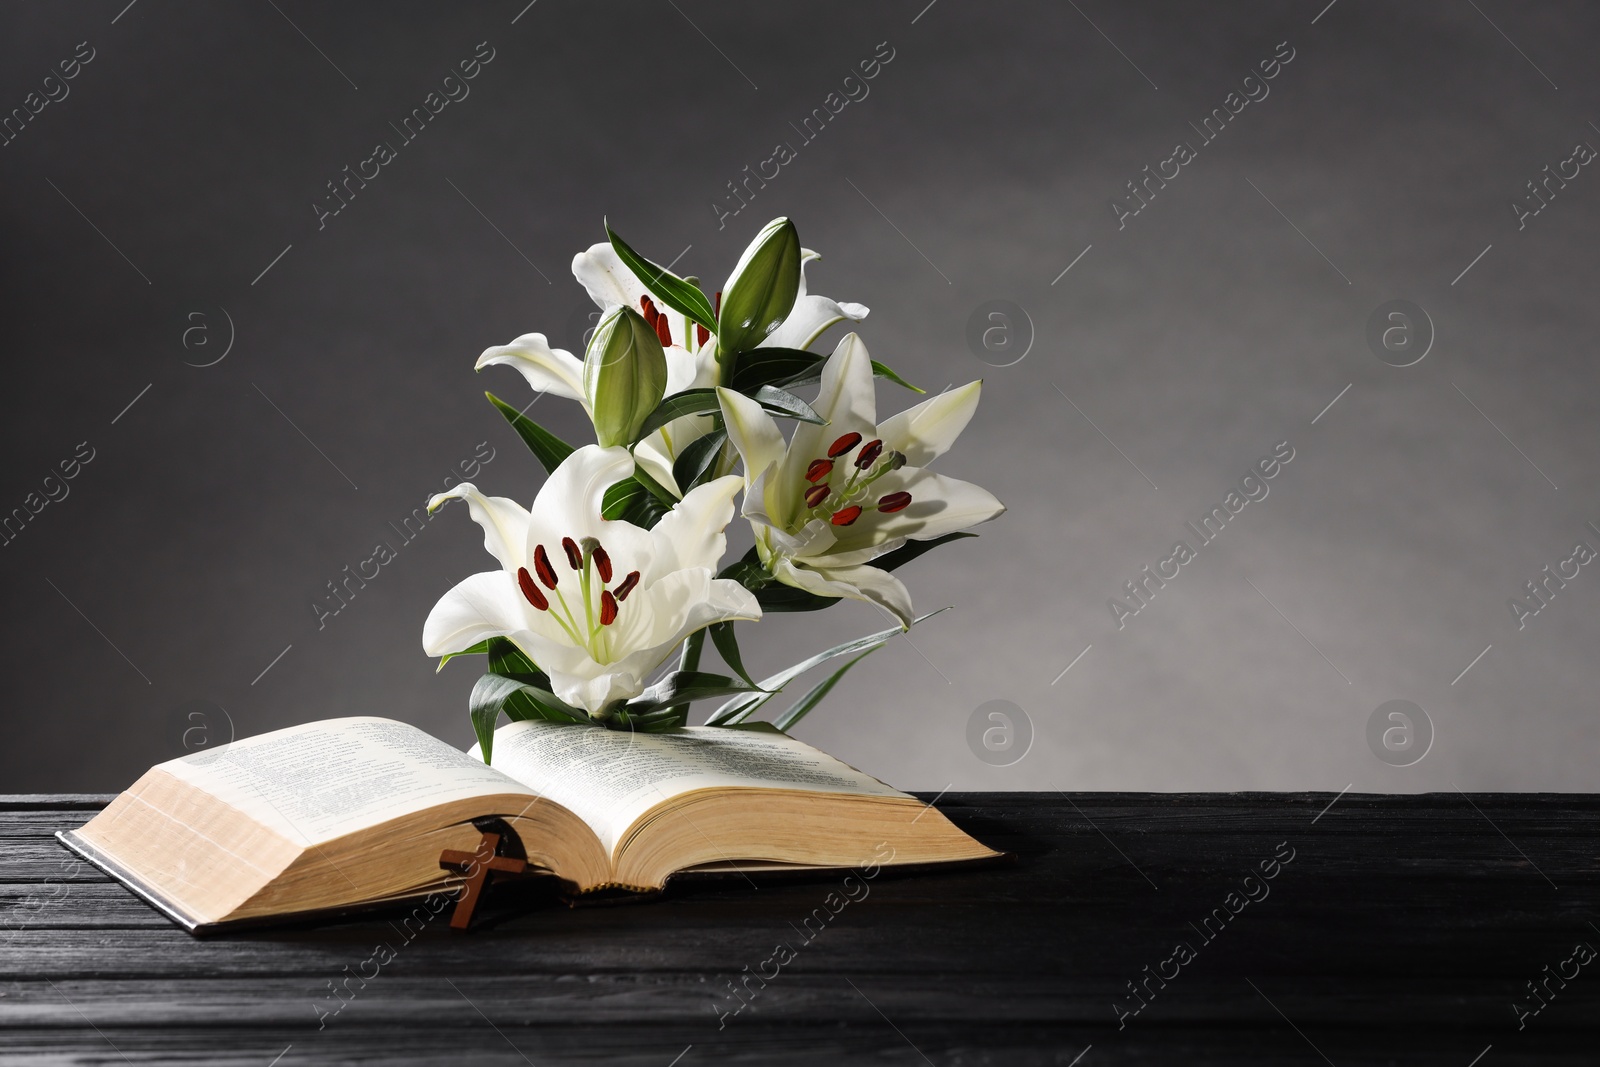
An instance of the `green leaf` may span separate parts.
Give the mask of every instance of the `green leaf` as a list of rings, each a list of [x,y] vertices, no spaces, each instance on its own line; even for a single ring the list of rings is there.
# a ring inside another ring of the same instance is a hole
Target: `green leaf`
[[[752,591],[764,612],[803,612],[821,610],[839,603],[841,598],[822,596],[778,582],[774,582]]]
[[[584,713],[567,705],[543,688],[505,675],[486,673],[475,684],[469,699],[469,712],[485,763],[491,762],[494,730],[500,714],[504,712],[514,720],[536,718],[565,723],[585,723],[590,721]]]
[[[636,441],[643,439],[675,419],[689,415],[704,414],[719,411],[720,407],[715,390],[710,387],[686,390],[667,397],[646,417],[639,430]]]
[[[723,705],[707,721],[706,725],[725,725],[740,722],[766,702],[796,677],[832,658],[878,648],[903,631],[896,626],[891,628],[845,642],[782,670],[762,680],[758,687],[762,692],[741,695]],[[914,626],[949,608],[941,608],[912,620]]]
[[[815,686],[798,701],[772,721],[777,729],[786,731],[805,716],[824,698],[852,666],[879,649],[870,648],[860,653]]]
[[[686,495],[694,488],[707,480],[716,468],[716,462],[726,440],[726,431],[717,430],[692,442],[679,455],[673,465],[673,476],[680,490]]]
[[[678,669],[680,673],[698,671],[706,635],[705,629],[700,629],[690,634],[682,644]],[[658,720],[668,726],[681,726],[686,724],[689,704],[685,701],[647,712],[639,721],[648,723]]]
[[[573,452],[574,448],[492,394],[485,392],[486,396],[514,428],[548,472],[553,473],[557,466]]]
[[[604,495],[602,506],[602,518],[609,520],[625,518],[641,499],[652,499],[651,494],[636,478],[631,476],[608,487]]]
[[[603,498],[602,517],[609,520],[622,520],[645,529],[652,528],[670,508],[634,475],[609,487]]]
[[[755,687],[730,677],[693,670],[675,671],[624,705],[624,709],[632,717],[664,708],[697,700],[739,693],[750,693]]]
[[[900,548],[878,557],[870,562],[870,565],[886,571],[891,571],[907,563],[935,547],[958,539],[978,537],[976,533],[963,531],[946,534],[929,540],[909,540]]]
[[[761,563],[757,549],[753,546],[740,559],[725,567],[718,573],[717,577],[737,581],[752,592],[776,581]]]
[[[642,423],[636,441],[641,440],[677,418],[693,415],[720,414],[720,403],[714,388],[697,388],[683,391],[666,397]],[[769,386],[761,386],[752,395],[769,414],[817,424],[826,422],[803,400],[784,390]]]
[[[828,356],[803,350],[758,348],[740,355],[733,379],[733,387],[748,393],[748,386],[761,381],[780,386],[786,389],[814,383],[820,380],[822,368]],[[876,360],[871,360],[874,376],[887,379],[918,394],[924,394],[925,390],[911,384],[890,367]],[[779,377],[776,372],[782,368],[790,368],[786,376]],[[770,352],[782,354],[769,358],[765,354]],[[746,374],[747,363],[752,369]]]
[[[607,223],[605,227],[611,247],[647,289],[668,307],[690,318],[715,334],[717,330],[717,316],[712,306],[698,286],[639,255],[614,232]]]
[[[671,506],[667,505],[647,490],[644,496],[639,499],[626,517],[627,521],[643,529],[652,529],[671,510]]]
[[[448,653],[441,657],[437,670],[442,670],[445,664],[457,656],[472,654],[482,654],[489,651],[489,641],[485,640],[470,647],[453,653]]]
[[[507,638],[495,637],[487,640],[488,663],[487,668],[489,673],[511,677],[536,675],[543,680],[543,686],[548,687],[548,678],[520,648]]]
[[[687,721],[687,705],[677,705],[638,715],[629,714],[625,708],[619,708],[606,723],[609,728],[644,733],[665,732],[683,727]]]
[[[514,680],[486,673],[475,683],[469,701],[469,712],[482,757],[486,764],[491,762],[494,733],[504,702],[521,685]]]
[[[709,629],[712,639],[719,654],[727,665],[733,669],[739,677],[751,686],[756,684],[749,674],[742,662],[742,658],[732,622],[720,622],[712,625]]]
[[[791,417],[800,421],[820,425],[827,422],[815,412],[808,403],[791,393],[771,385],[762,385],[752,395],[753,399],[757,400],[768,413]]]
[[[810,351],[773,347],[757,347],[739,355],[733,372],[728,381],[729,388],[750,395],[762,385],[787,385],[803,382],[805,374],[814,372],[813,381],[820,375],[820,367],[827,357]]]
[[[801,274],[801,248],[796,228],[788,218],[778,218],[767,224],[745,251],[727,284],[720,309],[718,339],[719,353],[742,353],[754,348],[788,317],[796,300]]]
[[[901,386],[919,394],[925,394],[926,390],[913,385],[907,381],[891,368],[873,359],[872,365],[875,376],[885,378]]]

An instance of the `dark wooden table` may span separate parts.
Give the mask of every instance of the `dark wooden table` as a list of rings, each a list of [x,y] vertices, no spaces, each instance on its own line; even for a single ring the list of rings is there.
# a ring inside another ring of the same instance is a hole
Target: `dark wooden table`
[[[1017,854],[1014,866],[934,874],[683,885],[656,904],[567,910],[511,886],[490,899],[477,932],[453,935],[441,917],[409,939],[388,919],[195,940],[59,846],[49,835],[83,821],[107,798],[59,796],[0,799],[0,1062],[300,1064],[608,1063],[687,1067],[712,1062],[775,1064],[1375,1064],[1600,1064],[1600,958],[1582,962],[1600,947],[1600,797],[1567,795],[950,794],[938,806],[982,840]]]

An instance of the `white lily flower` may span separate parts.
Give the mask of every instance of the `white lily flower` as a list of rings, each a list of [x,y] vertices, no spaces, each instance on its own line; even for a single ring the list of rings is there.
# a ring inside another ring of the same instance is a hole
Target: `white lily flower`
[[[1006,509],[993,495],[976,485],[927,471],[925,466],[950,447],[971,418],[979,400],[981,381],[933,397],[878,424],[871,358],[857,334],[845,336],[823,367],[819,394],[812,407],[828,424],[800,423],[786,447],[776,422],[753,400],[727,388],[718,391],[728,435],[744,460],[746,487],[743,513],[751,522],[761,563],[781,582],[822,596],[851,598],[876,603],[891,612],[908,628],[913,616],[910,594],[896,577],[869,562],[912,539],[930,540],[992,519]]]
[[[486,549],[500,561],[501,569],[472,575],[447,592],[434,607],[424,625],[423,647],[431,657],[460,652],[492,636],[510,639],[549,676],[556,697],[597,717],[644,690],[647,676],[690,634],[716,622],[758,619],[762,613],[753,595],[735,581],[715,578],[740,481],[737,475],[713,480],[694,489],[651,529],[600,516],[605,489],[633,473],[634,459],[624,447],[581,447],[560,464],[540,490],[530,511],[509,498],[484,496],[469,482],[431,498],[430,511],[453,497],[467,500],[473,518],[484,530]]]

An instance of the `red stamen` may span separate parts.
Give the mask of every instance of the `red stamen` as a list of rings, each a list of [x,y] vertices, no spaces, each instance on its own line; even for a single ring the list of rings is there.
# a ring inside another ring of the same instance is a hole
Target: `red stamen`
[[[643,316],[653,328],[660,313],[648,295],[641,297],[641,305]]]
[[[562,545],[569,563],[574,570],[582,570],[582,554],[577,544],[569,537],[563,537]]]
[[[615,600],[624,601],[638,583],[640,579],[640,572],[636,570],[629,573],[615,591]]]
[[[555,571],[550,562],[544,546],[540,543],[535,552],[535,572],[538,576],[540,581],[549,589],[555,589],[558,583],[558,579]]]
[[[603,547],[596,545],[592,553],[592,558],[596,564],[603,583],[609,583],[613,574],[613,568],[608,554]]]
[[[654,325],[656,329],[657,335],[663,347],[669,347],[673,344],[670,328],[665,314],[661,314],[656,319]]]
[[[829,475],[833,469],[834,463],[828,459],[816,459],[808,467],[805,476],[809,482],[815,483]]]
[[[542,611],[548,610],[548,600],[538,588],[526,568],[519,568],[517,575],[518,584],[523,594],[530,604]]]
[[[810,508],[817,508],[830,494],[830,488],[825,484],[812,486],[804,495],[806,505]]]
[[[838,526],[848,526],[858,519],[863,509],[857,505],[852,505],[834,513],[831,519],[832,524]]]
[[[697,344],[703,346],[710,338],[710,332],[703,325],[696,323]]]
[[[881,440],[875,439],[863,447],[854,464],[859,469],[864,470],[869,469],[882,453],[884,447]]]
[[[830,447],[827,454],[829,458],[836,458],[848,452],[856,446],[862,439],[861,434],[854,432],[850,432],[836,439]]]
[[[601,592],[600,605],[600,619],[603,626],[610,626],[618,616],[618,607],[617,602],[610,590],[606,590]]]
[[[913,501],[910,492],[901,491],[894,493],[888,494],[880,498],[877,505],[877,510],[884,513],[894,513],[904,509]]]
[[[714,301],[714,313],[720,321],[720,304],[722,293],[720,290],[715,292]]]

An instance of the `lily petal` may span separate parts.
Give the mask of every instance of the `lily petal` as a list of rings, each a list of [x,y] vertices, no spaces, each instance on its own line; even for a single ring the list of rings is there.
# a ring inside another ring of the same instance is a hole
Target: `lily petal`
[[[740,477],[730,475],[707,482],[693,489],[657,523],[653,530],[657,551],[653,566],[657,573],[643,576],[648,585],[657,576],[684,569],[697,568],[714,571],[726,548],[725,528],[733,517],[733,498],[744,485]]]
[[[771,548],[778,554],[794,557],[821,557],[830,552],[836,542],[835,527],[825,520],[815,519],[810,521],[797,532],[792,534],[780,528],[769,528],[767,539]]]
[[[677,459],[689,445],[710,433],[715,424],[710,417],[703,415],[686,415],[674,420],[645,438],[634,446],[635,461],[655,480],[675,496],[681,498],[682,492],[673,474],[673,467]]]
[[[617,622],[619,626],[631,615],[637,625],[648,625],[655,642],[645,648],[660,650],[659,662],[690,634],[716,622],[760,619],[762,611],[754,595],[736,581],[715,578],[710,568],[690,568],[666,575],[643,591],[644,601],[635,612],[624,612]],[[624,631],[620,636],[624,641],[644,643],[640,636]]]
[[[634,457],[622,446],[587,445],[576,450],[563,461],[539,490],[530,513],[525,560],[532,557],[536,544],[566,536],[579,537],[598,534],[605,520],[601,516],[604,494],[610,486],[632,474],[634,467]]]
[[[636,673],[614,664],[592,675],[576,674],[552,675],[552,691],[561,699],[573,707],[582,708],[594,715],[613,703],[630,699],[643,691],[644,681],[641,673]]]
[[[753,595],[736,581],[715,579],[708,568],[692,568],[670,574],[631,597],[608,634],[614,646],[631,650],[621,658],[602,665],[577,665],[576,674],[593,678],[612,673],[638,680],[629,693],[613,688],[610,700],[634,696],[643,689],[642,679],[663,662],[688,635],[716,622],[759,619],[761,610]],[[597,701],[598,688],[592,685],[573,685],[571,698],[558,689],[561,698],[594,712],[605,706]]]
[[[931,539],[990,521],[1004,512],[1006,507],[989,492],[976,484],[940,475],[924,469],[907,467],[884,476],[873,488],[880,497],[902,491],[911,493],[912,503],[900,511],[886,514],[869,509],[857,523],[836,530],[838,551],[845,552],[866,548],[875,542],[893,538]]]
[[[599,663],[582,649],[567,643],[545,650],[545,659],[534,657],[551,680],[551,691],[568,704],[595,714],[617,700],[625,700],[637,695],[645,689],[645,676],[670,654],[672,648],[637,650],[614,662]]]
[[[838,549],[827,553],[825,562],[828,567],[841,567],[869,563],[878,558],[904,546],[908,539],[903,536],[896,536],[883,541],[854,549]],[[797,553],[798,557],[806,553]]]
[[[663,396],[670,396],[697,387],[701,374],[700,360],[696,355],[678,344],[674,344],[663,348],[667,364],[667,380]]]
[[[430,611],[423,628],[423,649],[430,656],[441,656],[461,651],[490,637],[507,636],[528,630],[527,613],[519,602],[519,595],[506,571],[491,571],[471,575],[449,590]]]
[[[767,504],[769,483],[777,471],[777,465],[773,463],[765,467],[750,481],[748,468],[745,475],[748,483],[741,510],[742,515],[757,525],[759,534],[761,527],[771,528],[775,532],[780,532],[778,525],[768,510]]]
[[[714,336],[708,336],[704,344],[698,345],[695,349],[695,375],[691,383],[687,388],[710,388],[716,385],[720,374],[720,366],[717,360],[717,343]]]
[[[886,419],[877,430],[887,449],[904,453],[909,467],[925,467],[935,458],[948,450],[969,422],[978,405],[982,381],[976,381],[938,395]]]
[[[582,384],[582,361],[565,350],[552,348],[542,333],[531,333],[520,336],[509,344],[485,349],[474,366],[478,371],[489,365],[504,364],[512,366],[520,372],[534,390],[582,401],[587,406]]]
[[[893,615],[903,630],[909,630],[914,615],[909,591],[892,573],[867,565],[822,568],[803,564],[797,561],[783,560],[777,566],[774,575],[781,582],[823,596],[850,598],[876,604]]]
[[[463,499],[467,501],[472,519],[483,528],[486,550],[497,559],[508,572],[515,573],[518,568],[526,565],[525,539],[530,513],[515,501],[504,497],[488,497],[480,493],[472,483],[462,483],[430,498],[427,509],[432,512],[450,499]]]
[[[744,395],[724,387],[718,387],[717,394],[729,438],[744,461],[746,483],[751,484],[759,474],[784,456],[785,443],[775,420],[763,410],[758,402]]]
[[[601,242],[574,256],[571,267],[573,275],[585,289],[596,306],[603,308],[620,304],[640,311],[639,298],[647,292],[642,284],[607,242]]]
[[[825,455],[831,443],[848,432],[861,433],[864,443],[876,433],[875,420],[876,404],[870,354],[857,334],[845,335],[823,366],[818,396],[811,406],[827,424],[798,423],[779,471],[779,497],[788,503],[786,508],[774,508],[774,517],[787,524],[796,517],[800,500],[807,485],[803,474],[812,461]]]
[[[658,433],[635,446],[634,454],[637,467],[675,497],[681,498],[682,492],[678,486],[672,472],[674,457],[668,454]]]

